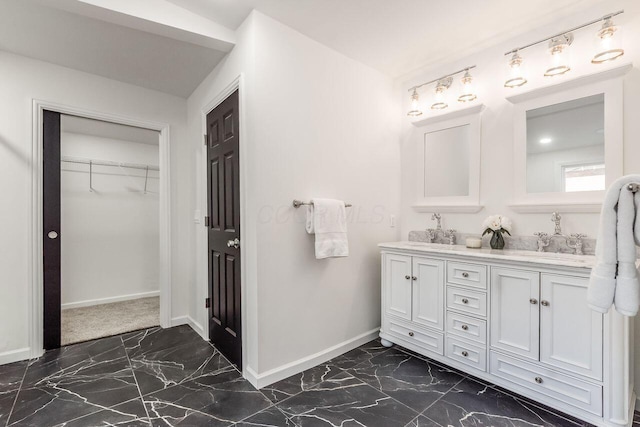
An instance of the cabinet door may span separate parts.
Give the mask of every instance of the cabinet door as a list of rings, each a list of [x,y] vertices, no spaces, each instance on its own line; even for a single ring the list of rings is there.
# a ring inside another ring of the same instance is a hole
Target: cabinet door
[[[411,256],[391,254],[384,254],[384,265],[383,286],[385,298],[384,307],[387,314],[406,320],[411,320],[411,294],[412,290],[411,269]]]
[[[540,324],[540,361],[547,364],[593,378],[598,380],[602,380],[602,367],[603,315],[588,308],[587,301],[587,292],[588,280],[584,278],[546,274],[542,274],[541,279]]]
[[[512,269],[492,268],[491,273],[491,346],[496,349],[500,349],[538,361],[539,353],[539,273]]]
[[[413,301],[412,320],[416,323],[440,330],[444,330],[444,261],[417,257],[413,257],[413,275],[415,279],[413,282]]]

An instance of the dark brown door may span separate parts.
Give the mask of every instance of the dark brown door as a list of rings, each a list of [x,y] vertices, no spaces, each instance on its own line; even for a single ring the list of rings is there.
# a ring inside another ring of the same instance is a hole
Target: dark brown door
[[[46,350],[60,347],[61,339],[61,263],[60,226],[61,222],[60,183],[60,113],[44,110],[43,115],[43,268],[44,278],[43,300],[44,311],[43,316],[44,330],[43,345]]]
[[[236,91],[211,112],[207,116],[207,136],[208,214],[209,218],[208,233],[209,277],[209,329],[211,342],[233,363],[241,368],[242,355],[241,318],[240,234],[239,154],[239,130],[238,91]]]

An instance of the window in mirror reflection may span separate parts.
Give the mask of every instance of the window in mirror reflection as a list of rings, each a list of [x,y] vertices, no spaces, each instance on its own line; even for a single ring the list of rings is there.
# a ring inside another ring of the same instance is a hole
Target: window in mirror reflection
[[[425,134],[424,149],[425,156],[424,196],[429,197],[469,196],[469,171],[470,125],[464,125],[431,132]]]
[[[526,115],[527,133],[527,189],[528,193],[547,192],[572,192],[605,190],[605,180],[604,153],[605,148],[604,133],[604,94],[591,96],[527,111]]]

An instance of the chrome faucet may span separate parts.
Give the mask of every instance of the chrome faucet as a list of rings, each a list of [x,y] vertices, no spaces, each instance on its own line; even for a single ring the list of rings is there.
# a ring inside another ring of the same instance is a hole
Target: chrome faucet
[[[575,233],[568,236],[562,233],[561,222],[560,223],[562,216],[557,212],[552,212],[551,221],[555,223],[555,229],[554,234],[550,235],[544,232],[535,232],[534,235],[538,238],[537,240],[538,252],[544,252],[544,248],[550,245],[551,239],[558,237],[559,238],[564,238],[566,246],[571,249],[573,249],[576,255],[583,255],[583,238],[587,237],[587,234]]]
[[[455,234],[456,230],[452,229],[443,230],[441,221],[442,217],[440,213],[433,213],[431,219],[437,221],[436,228],[434,229],[430,228],[426,230],[427,238],[430,243],[437,239],[439,234],[444,239],[448,239],[448,243],[451,245],[455,245],[456,238]]]

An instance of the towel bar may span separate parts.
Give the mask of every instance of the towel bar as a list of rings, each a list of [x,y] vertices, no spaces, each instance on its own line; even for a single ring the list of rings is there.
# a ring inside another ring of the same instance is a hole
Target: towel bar
[[[313,203],[312,201],[308,202],[304,202],[299,200],[294,199],[292,204],[294,208],[298,208],[303,205],[312,205]],[[345,202],[345,207],[350,207],[353,205],[346,203]]]
[[[629,183],[627,187],[629,191],[634,192],[634,193],[639,191],[640,189],[640,183]]]

